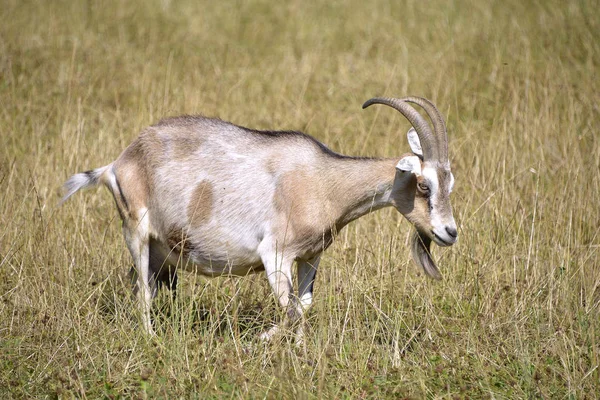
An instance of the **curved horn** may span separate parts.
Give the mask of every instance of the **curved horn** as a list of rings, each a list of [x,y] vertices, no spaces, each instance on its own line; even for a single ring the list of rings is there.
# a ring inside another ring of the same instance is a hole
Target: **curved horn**
[[[436,146],[435,136],[427,122],[420,113],[419,113],[411,106],[401,99],[389,98],[372,98],[364,103],[362,107],[364,109],[374,104],[382,104],[387,105],[397,110],[408,119],[415,129],[420,140],[423,153],[424,160],[438,159],[437,144]]]
[[[447,129],[443,117],[435,105],[429,100],[425,98],[411,96],[400,99],[400,100],[416,104],[423,108],[432,121],[437,144],[440,161],[448,161],[448,152]]]

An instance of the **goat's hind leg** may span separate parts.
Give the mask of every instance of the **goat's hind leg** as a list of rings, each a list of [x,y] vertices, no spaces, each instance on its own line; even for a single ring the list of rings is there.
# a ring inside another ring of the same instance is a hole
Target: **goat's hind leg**
[[[129,219],[124,221],[123,226],[123,231],[126,242],[133,259],[135,267],[136,287],[134,291],[138,299],[141,314],[142,324],[147,333],[154,335],[150,314],[152,299],[156,294],[157,288],[155,282],[152,282],[150,268],[150,248],[149,219],[147,214],[147,210],[140,210],[138,220]]]
[[[173,298],[175,298],[178,281],[177,270],[177,266],[171,264],[161,251],[154,240],[150,239],[149,260],[149,273],[150,271],[149,284],[153,300],[157,295],[159,290],[165,287],[170,290],[171,290]],[[137,295],[138,289],[138,285],[137,281],[138,277],[136,266],[132,266],[129,273],[129,278],[132,285],[133,292]]]

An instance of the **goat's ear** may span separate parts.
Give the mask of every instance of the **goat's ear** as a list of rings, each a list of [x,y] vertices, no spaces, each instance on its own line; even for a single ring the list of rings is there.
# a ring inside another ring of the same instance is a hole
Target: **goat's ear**
[[[413,153],[417,155],[420,159],[423,159],[423,154],[421,144],[420,145],[420,140],[416,131],[414,128],[410,128],[407,134],[409,145]]]
[[[417,176],[421,176],[421,159],[417,156],[406,156],[401,159],[396,166],[397,169],[403,172],[409,172],[413,173]]]

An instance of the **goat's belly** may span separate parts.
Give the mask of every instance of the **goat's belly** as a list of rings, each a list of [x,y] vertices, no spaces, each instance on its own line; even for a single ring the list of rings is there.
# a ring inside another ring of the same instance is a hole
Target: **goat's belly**
[[[230,257],[227,259],[220,257],[212,257],[201,254],[190,254],[186,263],[182,264],[185,270],[196,273],[209,276],[233,275],[240,276],[244,276],[256,272],[264,270],[260,257],[253,257],[249,254],[239,257]]]
[[[164,235],[163,247],[168,255],[168,263],[186,270],[208,276],[233,275],[246,275],[253,272],[262,270],[262,260],[257,251],[260,241],[258,232],[243,228],[236,230],[216,226],[201,230],[179,229],[170,231],[168,235]]]
[[[165,263],[173,266],[182,268],[187,271],[208,276],[213,276],[229,275],[244,276],[250,273],[258,272],[264,270],[261,258],[253,251],[246,249],[240,249],[237,251],[230,251],[226,252],[217,250],[213,250],[197,246],[182,244],[184,245],[177,245],[172,248],[164,245],[161,246],[161,251]]]

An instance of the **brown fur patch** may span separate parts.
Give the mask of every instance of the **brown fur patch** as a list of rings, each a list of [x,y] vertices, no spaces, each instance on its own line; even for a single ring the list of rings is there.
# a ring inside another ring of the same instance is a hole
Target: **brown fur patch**
[[[152,172],[155,167],[161,164],[163,153],[163,148],[160,139],[155,131],[151,129],[147,129],[133,142],[127,147],[115,162],[114,169],[117,181],[127,206],[125,213],[128,217],[137,220],[137,216],[136,211],[141,208],[148,207],[148,202],[152,192],[153,186],[153,179]]]
[[[329,203],[324,198],[326,191],[319,181],[305,171],[297,170],[282,175],[278,180],[274,201],[274,205],[280,216],[279,223],[279,230],[286,233],[284,240],[290,251],[302,250],[311,254],[320,252],[330,245],[332,236],[331,229],[335,223],[336,215],[330,208]]]
[[[202,145],[202,141],[200,137],[195,136],[191,136],[193,132],[190,132],[190,137],[177,137],[172,140],[172,158],[177,161],[185,159],[189,157]]]
[[[192,194],[187,209],[187,214],[189,222],[192,227],[198,227],[207,222],[210,218],[213,205],[213,189],[212,185],[209,181],[205,180],[197,185]]]
[[[308,256],[316,254],[331,244],[332,238],[343,226],[358,216],[348,219],[344,217],[350,215],[360,204],[371,204],[377,190],[383,190],[382,185],[386,183],[390,185],[394,176],[396,160],[344,160],[329,163],[322,169],[298,169],[283,174],[278,178],[274,201],[274,205],[280,216],[279,230],[286,233],[285,240],[295,248],[304,252],[301,256]],[[327,179],[333,177],[337,179]]]
[[[181,116],[164,119],[149,129],[150,130],[158,129],[161,133],[162,140],[168,149],[168,157],[176,161],[185,159],[191,156],[203,143],[205,137],[200,133],[199,128],[200,124],[207,125],[211,121],[199,116]]]
[[[271,175],[275,175],[277,171],[277,162],[275,158],[271,158],[273,159],[268,159],[266,163],[266,168],[267,172]]]
[[[311,218],[307,214],[313,213],[319,209],[318,204],[314,204],[313,198],[316,194],[307,190],[308,185],[311,179],[305,171],[293,171],[285,174],[278,180],[274,200],[275,208],[279,211],[289,216],[289,220],[293,222],[295,226],[292,228],[297,228],[306,224],[310,225]]]
[[[416,228],[422,230],[427,231],[431,230],[431,219],[428,201],[428,198],[417,190],[416,191],[416,184],[413,192],[415,195],[413,201],[413,206],[412,210],[404,215]]]
[[[176,229],[167,231],[166,240],[167,244],[169,248],[177,252],[185,257],[188,257],[192,249],[192,246],[189,240],[184,234],[181,230],[174,230]]]
[[[141,149],[144,157],[147,157],[154,167],[161,164],[164,158],[164,154],[165,150],[163,141],[157,132],[153,129],[149,128],[140,135],[139,140],[141,144]]]
[[[127,211],[130,218],[137,220],[137,215],[135,211],[139,210],[141,208],[147,207],[150,193],[148,178],[147,168],[136,163],[129,162],[120,165],[116,173],[118,181],[128,208]]]
[[[429,204],[428,203],[428,197],[417,189],[417,183],[422,182],[424,178],[422,176],[416,177],[411,173],[402,173],[398,172],[402,177],[396,179],[402,179],[402,183],[394,193],[394,202],[397,210],[401,213],[418,229],[427,231],[431,229]]]

